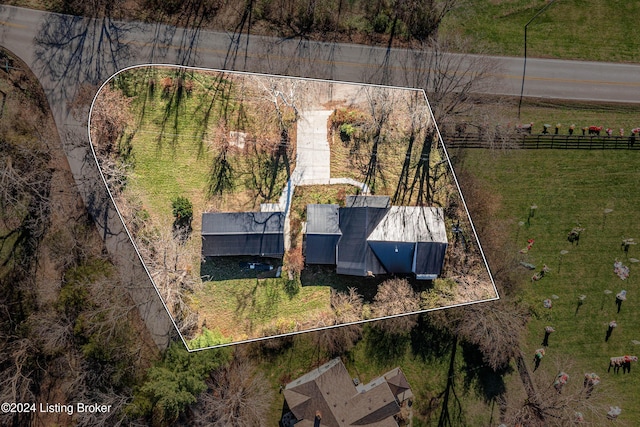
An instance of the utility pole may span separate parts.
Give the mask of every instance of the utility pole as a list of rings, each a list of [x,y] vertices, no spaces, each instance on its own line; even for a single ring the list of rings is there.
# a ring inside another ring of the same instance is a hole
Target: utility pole
[[[524,61],[521,91],[518,107],[518,119],[520,119],[521,107],[522,103],[525,80],[526,69],[527,55],[527,31],[528,25],[532,23],[539,15],[555,2],[555,0],[551,0],[542,8],[525,24],[524,29]]]

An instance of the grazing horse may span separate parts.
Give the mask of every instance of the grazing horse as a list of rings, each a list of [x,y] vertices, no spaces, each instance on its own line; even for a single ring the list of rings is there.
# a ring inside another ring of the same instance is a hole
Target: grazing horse
[[[603,130],[603,126],[589,126],[588,129],[588,133],[589,135],[593,135],[594,134],[599,136],[601,131]]]
[[[618,373],[621,366],[623,369],[623,373],[630,372],[631,362],[638,362],[638,356],[634,356],[624,355],[626,356],[610,357],[610,364],[607,372],[611,371],[611,367],[615,368],[614,369],[614,373]]]

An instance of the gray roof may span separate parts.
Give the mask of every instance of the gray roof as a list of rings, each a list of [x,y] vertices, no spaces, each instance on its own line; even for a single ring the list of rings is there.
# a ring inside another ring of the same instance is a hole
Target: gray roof
[[[339,205],[333,204],[311,204],[307,206],[307,219],[306,234],[341,234],[339,223]]]
[[[362,207],[385,208],[390,207],[390,196],[358,195],[347,195],[346,198],[345,207],[349,208],[354,207]]]
[[[385,216],[368,237],[368,241],[409,242],[436,242],[447,243],[447,238],[443,211],[441,208],[409,206],[392,206]]]
[[[355,208],[341,208],[339,212],[340,222],[340,228],[342,231],[342,235],[338,243],[337,262],[337,273],[350,275],[365,276],[372,274],[381,274],[386,273],[386,271],[375,255],[373,251],[367,242],[367,238],[387,212],[388,208],[353,207]]]
[[[238,213],[204,213],[202,217],[202,256],[232,256],[251,255],[277,257],[284,255],[284,214],[280,212],[242,212]]]
[[[238,212],[236,213],[202,213],[202,235],[220,235],[243,234],[272,234],[283,233],[284,225],[284,212]]]

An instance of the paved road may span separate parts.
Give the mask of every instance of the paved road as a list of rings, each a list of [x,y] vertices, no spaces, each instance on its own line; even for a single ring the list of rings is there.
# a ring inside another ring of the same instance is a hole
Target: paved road
[[[415,58],[412,52],[348,44],[338,44],[230,34],[193,29],[188,30],[157,24],[127,23],[102,20],[95,21],[6,6],[0,8],[0,44],[8,47],[56,81],[60,91],[69,92],[64,86],[70,82],[87,81],[97,82],[105,79],[114,72],[127,66],[146,63],[168,63],[206,67],[372,83],[386,83],[407,86],[417,86],[416,78],[425,74],[430,66]],[[529,58],[524,96],[640,103],[640,65],[551,60]],[[519,96],[523,69],[523,58],[494,57],[498,69],[491,74],[491,79],[484,92]],[[455,60],[467,61],[454,55]]]
[[[129,23],[106,20],[93,20],[1,5],[0,10],[0,43],[28,64],[42,84],[52,109],[71,169],[85,203],[101,231],[113,260],[127,276],[123,278],[127,290],[138,306],[142,317],[159,347],[165,347],[171,337],[173,325],[155,292],[103,184],[88,142],[87,129],[88,114],[72,114],[69,107],[82,83],[98,85],[122,68],[142,64],[172,64],[369,83],[380,83],[416,87],[421,86],[424,75],[430,71],[429,55],[398,49],[391,50],[350,44],[337,44],[220,33],[194,29],[184,29],[158,24]],[[569,61],[539,60],[529,59],[525,95],[554,98],[586,99],[596,101],[640,102],[640,66]],[[492,58],[498,66],[483,91],[519,96],[522,71],[522,60],[513,58]],[[447,58],[453,65],[476,59],[472,56],[451,55]],[[448,77],[462,77],[453,73]]]

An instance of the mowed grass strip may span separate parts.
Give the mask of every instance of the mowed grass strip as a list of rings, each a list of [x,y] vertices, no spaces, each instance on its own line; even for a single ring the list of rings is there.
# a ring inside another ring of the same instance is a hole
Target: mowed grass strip
[[[637,18],[640,12],[640,2],[621,0],[593,0],[588,1],[555,1],[528,26],[527,35],[527,56],[619,62],[640,62],[640,39],[637,35]],[[524,55],[524,25],[549,2],[545,0],[515,0],[507,1],[485,0],[475,0],[471,2],[464,2],[444,19],[440,30],[445,33],[461,34],[475,40],[468,46],[477,46],[477,51],[500,55],[520,56]]]
[[[600,375],[607,404],[621,406],[624,420],[637,423],[640,418],[640,409],[637,405],[637,397],[640,393],[639,366],[634,366],[630,375],[607,373],[609,357],[640,354],[640,345],[633,344],[633,340],[640,341],[640,263],[632,263],[632,258],[640,258],[640,246],[631,246],[627,255],[621,248],[622,238],[640,238],[640,193],[636,184],[640,178],[640,153],[627,151],[537,150],[514,150],[499,154],[486,150],[467,150],[462,166],[481,179],[489,190],[500,194],[502,202],[500,217],[508,223],[519,247],[525,248],[528,238],[536,241],[528,253],[519,255],[522,260],[536,265],[538,271],[545,264],[552,270],[541,281],[531,282],[532,271],[522,268],[522,297],[531,308],[532,316],[523,348],[532,361],[535,349],[541,347],[545,326],[551,325],[557,330],[550,337],[547,353],[535,375],[545,373],[554,377],[558,369],[565,369],[574,381],[581,385],[584,373],[595,372]],[[624,281],[614,274],[613,264],[617,258],[630,268],[630,276]],[[577,224],[585,228],[580,237],[579,245],[572,245],[567,239],[568,234]],[[623,289],[627,290],[628,297],[618,314],[614,296]],[[607,343],[605,339],[608,322],[616,319],[618,326]],[[543,307],[544,299],[551,299],[553,306],[550,310]],[[530,207],[535,204],[537,209],[527,225]],[[586,296],[580,306],[580,295]]]

